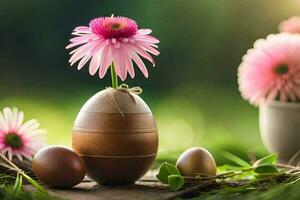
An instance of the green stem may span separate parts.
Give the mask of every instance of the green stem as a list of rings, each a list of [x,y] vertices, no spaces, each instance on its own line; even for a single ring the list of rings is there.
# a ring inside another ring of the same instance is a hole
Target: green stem
[[[32,185],[37,189],[39,190],[37,191],[40,191],[42,195],[47,196],[47,194],[46,190],[35,181],[33,179],[23,172],[21,172],[21,175]]]
[[[0,165],[6,167],[11,170],[15,171],[17,174],[17,181],[16,179],[17,184],[16,187],[18,191],[19,189],[17,188],[22,187],[22,176],[32,185],[44,196],[47,196],[47,191],[34,180],[23,171],[11,161],[6,158],[3,154],[0,154],[0,158],[2,158],[2,160],[8,164],[9,165],[4,164],[0,159]]]
[[[110,66],[111,74],[112,88],[116,88],[114,89],[118,88],[118,79],[114,66],[113,62]]]
[[[216,175],[216,176],[203,177],[195,176],[197,177],[184,176],[182,177],[186,180],[199,181],[205,181],[215,179],[224,179],[238,175],[239,175],[245,172],[254,170],[255,168],[253,167],[249,167],[251,168],[248,168],[236,171],[232,171]],[[197,172],[196,174],[198,174]]]

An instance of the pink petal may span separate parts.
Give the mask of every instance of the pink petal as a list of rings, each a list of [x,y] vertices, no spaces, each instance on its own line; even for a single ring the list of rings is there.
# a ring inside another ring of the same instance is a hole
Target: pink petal
[[[84,56],[91,51],[91,49],[97,44],[92,45],[89,43],[87,44],[86,44],[78,48],[71,52],[72,53],[74,53],[69,60],[69,63],[71,63],[71,66],[76,62],[82,58]]]
[[[145,43],[148,45],[155,48],[158,48],[158,45],[151,43]]]
[[[126,65],[129,73],[132,79],[133,78],[135,77],[135,73],[133,65],[131,58],[127,58],[126,60],[125,58]]]
[[[101,58],[101,62],[99,72],[99,77],[102,78],[104,77],[109,67],[112,63],[113,59],[112,52],[112,47],[108,45],[104,47],[103,52],[104,56]]]
[[[299,86],[294,88],[294,92],[297,97],[297,99],[300,99],[300,87]]]
[[[137,41],[149,43],[155,43],[153,44],[159,43],[159,40],[156,38],[152,36],[146,35],[137,35],[132,38],[136,40],[137,40]]]
[[[11,161],[13,157],[13,154],[11,149],[9,148],[7,151],[7,155],[9,160]]]
[[[92,55],[93,54],[89,53],[83,57],[80,61],[77,68],[78,70],[82,69],[82,68],[89,60],[92,56]]]
[[[6,121],[8,125],[9,130],[12,130],[15,123],[15,119],[14,121],[12,110],[9,108],[7,107],[3,109],[3,113]]]
[[[87,41],[78,41],[80,42],[75,42],[71,43],[64,48],[69,49],[82,44],[87,43]]]
[[[87,34],[85,35],[71,38],[70,41],[71,43],[82,42],[86,42],[93,41],[99,39],[98,37],[94,37],[96,36],[92,34]]]
[[[122,55],[123,53],[121,49],[117,49],[115,52],[114,63],[115,68],[119,70],[118,71],[116,70],[117,75],[121,78],[122,82],[123,81],[126,79],[127,75],[126,67],[123,61],[124,59],[123,55]]]
[[[29,160],[32,160],[33,152],[32,153],[30,152],[26,149],[22,150],[20,152],[22,155],[23,156]]]
[[[101,49],[104,45],[104,43],[99,43],[93,42],[95,43],[89,43],[78,48],[77,50],[70,59],[69,61],[71,64],[71,66],[76,62],[86,55],[93,52],[93,51],[97,51]]]
[[[128,47],[132,48],[132,49],[144,58],[148,60],[155,66],[155,62],[153,58],[144,50],[137,45],[130,45],[129,43]]]
[[[21,161],[23,161],[23,157],[22,156],[19,152],[16,152],[14,153],[17,158]]]
[[[153,31],[150,29],[141,29],[137,31],[137,35],[147,35],[151,33]]]
[[[99,68],[102,55],[102,51],[103,47],[102,45],[97,51],[97,53],[94,53],[96,54],[92,57],[91,62],[89,67],[89,71],[90,75],[94,75],[97,71]]]
[[[70,40],[71,43],[67,46],[64,48],[68,49],[82,44],[87,43],[91,40],[94,41],[95,39],[95,37],[91,35],[85,35],[83,36],[75,37],[71,39]]]
[[[91,31],[89,27],[85,26],[78,26],[80,27],[76,27],[74,30],[74,31],[82,33],[91,33]]]
[[[280,101],[285,102],[287,101],[287,96],[284,90],[281,90],[279,94]]]
[[[0,130],[4,132],[7,132],[8,130],[8,125],[5,119],[5,118],[1,112],[0,113]]]
[[[16,127],[18,130],[21,126],[23,122],[24,118],[24,113],[21,111],[20,111],[17,116],[17,121],[16,119],[17,122]]]
[[[157,55],[156,56],[160,54],[160,52],[154,48],[144,43],[139,44],[140,47],[145,50],[153,54],[153,55]]]
[[[39,124],[37,120],[36,119],[32,119],[26,122],[26,123],[22,125],[19,131],[20,134],[26,134],[31,131],[38,128],[39,126]]]
[[[121,77],[120,72],[119,63],[116,62],[116,53],[112,53],[114,54],[113,63],[116,74],[120,77]],[[112,51],[113,52],[114,52],[113,48]]]
[[[148,77],[148,73],[147,69],[145,65],[138,55],[134,52],[131,52],[131,57],[137,65],[142,72],[147,79]]]

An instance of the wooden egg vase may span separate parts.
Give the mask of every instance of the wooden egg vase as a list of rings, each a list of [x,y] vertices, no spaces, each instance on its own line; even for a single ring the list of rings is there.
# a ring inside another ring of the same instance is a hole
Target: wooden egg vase
[[[89,177],[102,184],[115,185],[127,185],[133,183],[146,173],[154,161],[156,157],[158,146],[158,138],[157,127],[151,111],[145,102],[137,95],[122,89],[116,89],[108,88],[97,93],[86,102],[80,111],[75,121],[73,130],[72,145],[75,152],[82,156],[86,163],[87,167],[87,173]]]

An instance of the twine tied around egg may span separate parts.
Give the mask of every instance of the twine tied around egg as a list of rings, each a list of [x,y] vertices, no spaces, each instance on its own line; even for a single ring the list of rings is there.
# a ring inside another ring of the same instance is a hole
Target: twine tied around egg
[[[138,95],[142,93],[143,91],[141,87],[137,86],[130,88],[129,87],[127,84],[122,83],[117,89],[118,90],[125,91],[131,93],[137,94]]]
[[[143,89],[141,87],[137,86],[130,88],[129,87],[127,84],[123,83],[117,87],[116,90],[122,91],[124,92],[133,93],[139,95],[143,92]],[[109,89],[111,88],[112,89],[114,88],[108,87],[106,88]]]
[[[141,87],[137,86],[130,88],[129,87],[127,84],[122,83],[122,84],[117,87],[116,90],[123,92],[125,92],[129,94],[129,96],[134,103],[136,103],[134,98],[132,94],[131,93],[138,95],[142,93],[142,91],[143,91]],[[114,96],[116,94],[114,93],[110,93],[110,95],[112,99],[112,101],[115,106],[119,112],[123,117],[125,117],[122,111],[119,106],[117,101]],[[108,89],[114,89],[110,87],[109,87]]]

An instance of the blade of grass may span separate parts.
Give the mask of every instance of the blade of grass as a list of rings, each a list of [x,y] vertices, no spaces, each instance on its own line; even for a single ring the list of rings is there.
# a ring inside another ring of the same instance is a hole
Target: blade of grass
[[[15,179],[15,184],[13,188],[14,193],[19,193],[21,191],[22,185],[22,175],[20,174],[18,174],[16,180]]]
[[[48,194],[46,190],[39,184],[34,180],[26,174],[24,173],[22,173],[22,176],[31,184],[37,189],[39,189],[37,190],[43,194],[43,195],[48,196]]]
[[[228,152],[224,152],[224,156],[229,160],[242,167],[251,167],[251,165],[249,163],[233,154],[232,154]]]

